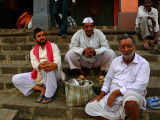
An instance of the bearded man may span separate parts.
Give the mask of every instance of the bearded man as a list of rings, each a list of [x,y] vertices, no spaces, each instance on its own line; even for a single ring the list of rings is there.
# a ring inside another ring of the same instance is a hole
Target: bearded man
[[[55,98],[55,93],[57,89],[57,81],[60,79],[61,75],[61,70],[60,72],[61,64],[61,58],[59,49],[56,44],[52,43],[49,42],[46,38],[45,32],[41,29],[40,28],[36,28],[34,31],[34,41],[37,43],[30,53],[31,65],[32,63],[33,70],[32,72],[17,74],[13,76],[12,81],[15,87],[20,91],[26,96],[30,95],[33,91],[37,90],[41,92],[40,93],[39,97],[36,98],[36,102],[38,103],[43,102],[41,103],[46,104],[52,102]]]

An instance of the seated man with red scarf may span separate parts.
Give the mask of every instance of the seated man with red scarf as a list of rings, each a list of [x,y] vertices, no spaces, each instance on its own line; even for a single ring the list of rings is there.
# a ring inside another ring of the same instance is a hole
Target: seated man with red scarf
[[[12,81],[16,88],[20,91],[26,96],[30,95],[34,90],[39,90],[40,92],[40,94],[38,98],[36,98],[36,102],[38,103],[42,102],[44,104],[52,102],[55,98],[55,93],[57,89],[57,81],[60,79],[61,75],[61,70],[60,72],[61,64],[61,60],[60,51],[56,44],[52,43],[49,42],[46,38],[45,32],[41,29],[40,28],[36,28],[34,31],[34,41],[37,43],[30,53],[31,62],[33,69],[33,71],[32,72],[17,74],[13,76]]]

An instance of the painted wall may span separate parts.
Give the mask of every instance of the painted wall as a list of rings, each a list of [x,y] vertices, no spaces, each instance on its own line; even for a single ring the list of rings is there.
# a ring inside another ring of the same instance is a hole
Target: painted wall
[[[114,26],[114,0],[102,0],[102,14],[97,14],[91,15],[87,13],[87,0],[77,0],[77,2],[75,8],[71,9],[73,10],[71,11],[74,12],[74,15],[72,12],[72,17],[73,16],[76,21],[78,26],[81,26],[82,22],[84,18],[89,16],[92,17],[95,22],[95,25],[98,26]]]
[[[137,12],[138,10],[138,0],[121,0],[121,12]]]

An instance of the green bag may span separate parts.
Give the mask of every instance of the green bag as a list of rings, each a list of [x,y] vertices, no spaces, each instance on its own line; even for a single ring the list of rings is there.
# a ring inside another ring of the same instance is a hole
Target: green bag
[[[65,83],[66,102],[66,106],[70,107],[77,106],[83,106],[87,104],[90,100],[96,96],[96,94],[94,92],[92,87],[94,83],[92,81],[86,80],[81,84],[85,84],[87,82],[91,83],[87,85],[76,85],[66,82]]]

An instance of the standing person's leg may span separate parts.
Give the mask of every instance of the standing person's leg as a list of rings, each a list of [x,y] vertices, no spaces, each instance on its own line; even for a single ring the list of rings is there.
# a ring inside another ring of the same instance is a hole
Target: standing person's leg
[[[48,103],[52,102],[55,98],[55,96],[54,95],[57,89],[57,81],[60,79],[61,75],[61,71],[56,72],[53,70],[54,71],[46,72],[42,71],[43,75],[43,81],[46,88],[45,94],[45,98],[43,99],[42,103]]]
[[[66,63],[69,63],[71,71],[72,70],[76,69],[81,73],[79,74],[84,76],[85,74],[83,70],[82,71],[82,67],[87,68],[89,68],[89,66],[87,62],[88,61],[86,61],[79,55],[74,52],[75,51],[70,50],[66,53],[65,58],[66,59],[64,59]]]
[[[59,1],[55,1],[54,3],[53,10],[53,15],[57,23],[59,28],[61,28],[62,24],[62,20],[59,15],[60,3]]]
[[[64,38],[66,36],[67,32],[67,20],[68,6],[68,0],[61,0],[62,9],[61,7],[62,11],[62,25],[60,29],[60,33],[62,36],[62,38],[64,34]]]

